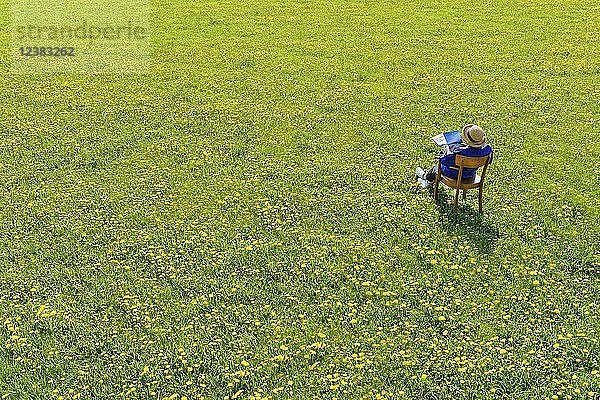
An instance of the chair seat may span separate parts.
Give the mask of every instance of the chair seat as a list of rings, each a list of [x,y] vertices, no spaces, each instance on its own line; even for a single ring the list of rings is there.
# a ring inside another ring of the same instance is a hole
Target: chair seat
[[[474,188],[480,186],[481,178],[478,174],[473,177],[468,179],[463,179],[459,189],[465,189]],[[446,176],[440,173],[440,181],[449,186],[453,188],[457,188],[458,184],[458,180]]]

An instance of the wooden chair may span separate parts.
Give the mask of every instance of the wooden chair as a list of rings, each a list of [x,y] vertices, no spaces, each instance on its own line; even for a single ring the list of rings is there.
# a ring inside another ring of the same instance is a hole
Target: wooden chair
[[[449,187],[450,187],[455,189],[453,210],[456,211],[458,203],[459,191],[463,190],[463,199],[466,199],[466,190],[471,189],[478,188],[479,190],[478,202],[479,206],[479,212],[482,213],[482,197],[484,181],[487,168],[490,160],[490,156],[478,157],[472,157],[462,156],[457,154],[455,157],[455,163],[458,167],[458,176],[456,180],[446,176],[441,173],[441,164],[438,158],[437,171],[434,187],[434,197],[437,202],[438,195],[438,188],[440,181]],[[484,167],[480,176],[476,174],[474,177],[466,180],[462,179],[463,168],[480,168]]]

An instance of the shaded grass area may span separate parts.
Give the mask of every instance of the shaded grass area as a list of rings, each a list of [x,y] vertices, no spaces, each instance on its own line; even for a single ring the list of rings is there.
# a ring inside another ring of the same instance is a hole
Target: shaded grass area
[[[594,398],[599,391],[598,180],[590,162],[597,159],[598,117],[598,6],[593,2],[449,2],[432,6],[425,3],[252,1],[247,3],[171,1],[153,4],[154,65],[147,76],[24,76],[9,73],[3,48],[2,114],[0,118],[0,321],[0,391],[10,398],[183,398],[403,398]],[[411,185],[415,166],[432,163],[435,149],[429,138],[440,130],[457,128],[472,121],[484,127],[497,152],[484,195],[485,216],[477,216],[474,198],[462,203],[459,215],[452,215],[444,197],[439,205]],[[9,43],[5,27],[1,43]]]

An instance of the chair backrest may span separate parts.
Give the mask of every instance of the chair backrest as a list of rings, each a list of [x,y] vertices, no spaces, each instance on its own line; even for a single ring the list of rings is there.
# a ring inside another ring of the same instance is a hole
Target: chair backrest
[[[479,168],[488,164],[489,160],[489,155],[481,157],[470,157],[457,154],[455,157],[455,164],[459,167],[461,166],[465,168]]]
[[[490,158],[490,154],[482,157],[472,157],[455,154],[455,164],[459,167],[458,180],[459,187],[462,181],[463,168],[478,168],[483,167],[483,169],[480,180],[480,185],[482,186],[484,181],[487,168],[489,164]]]

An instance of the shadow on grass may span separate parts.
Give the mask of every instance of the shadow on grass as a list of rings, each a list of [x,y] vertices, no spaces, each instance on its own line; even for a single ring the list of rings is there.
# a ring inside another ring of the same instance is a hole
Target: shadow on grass
[[[458,207],[456,212],[453,211],[453,190],[451,197],[440,188],[437,204],[440,210],[440,214],[438,222],[440,227],[446,231],[449,235],[458,236],[465,239],[466,243],[477,248],[482,253],[490,253],[494,248],[499,237],[499,230],[485,216],[485,214],[479,214],[477,204],[476,191],[468,192],[468,197],[466,201],[462,199],[462,194],[461,192]]]

